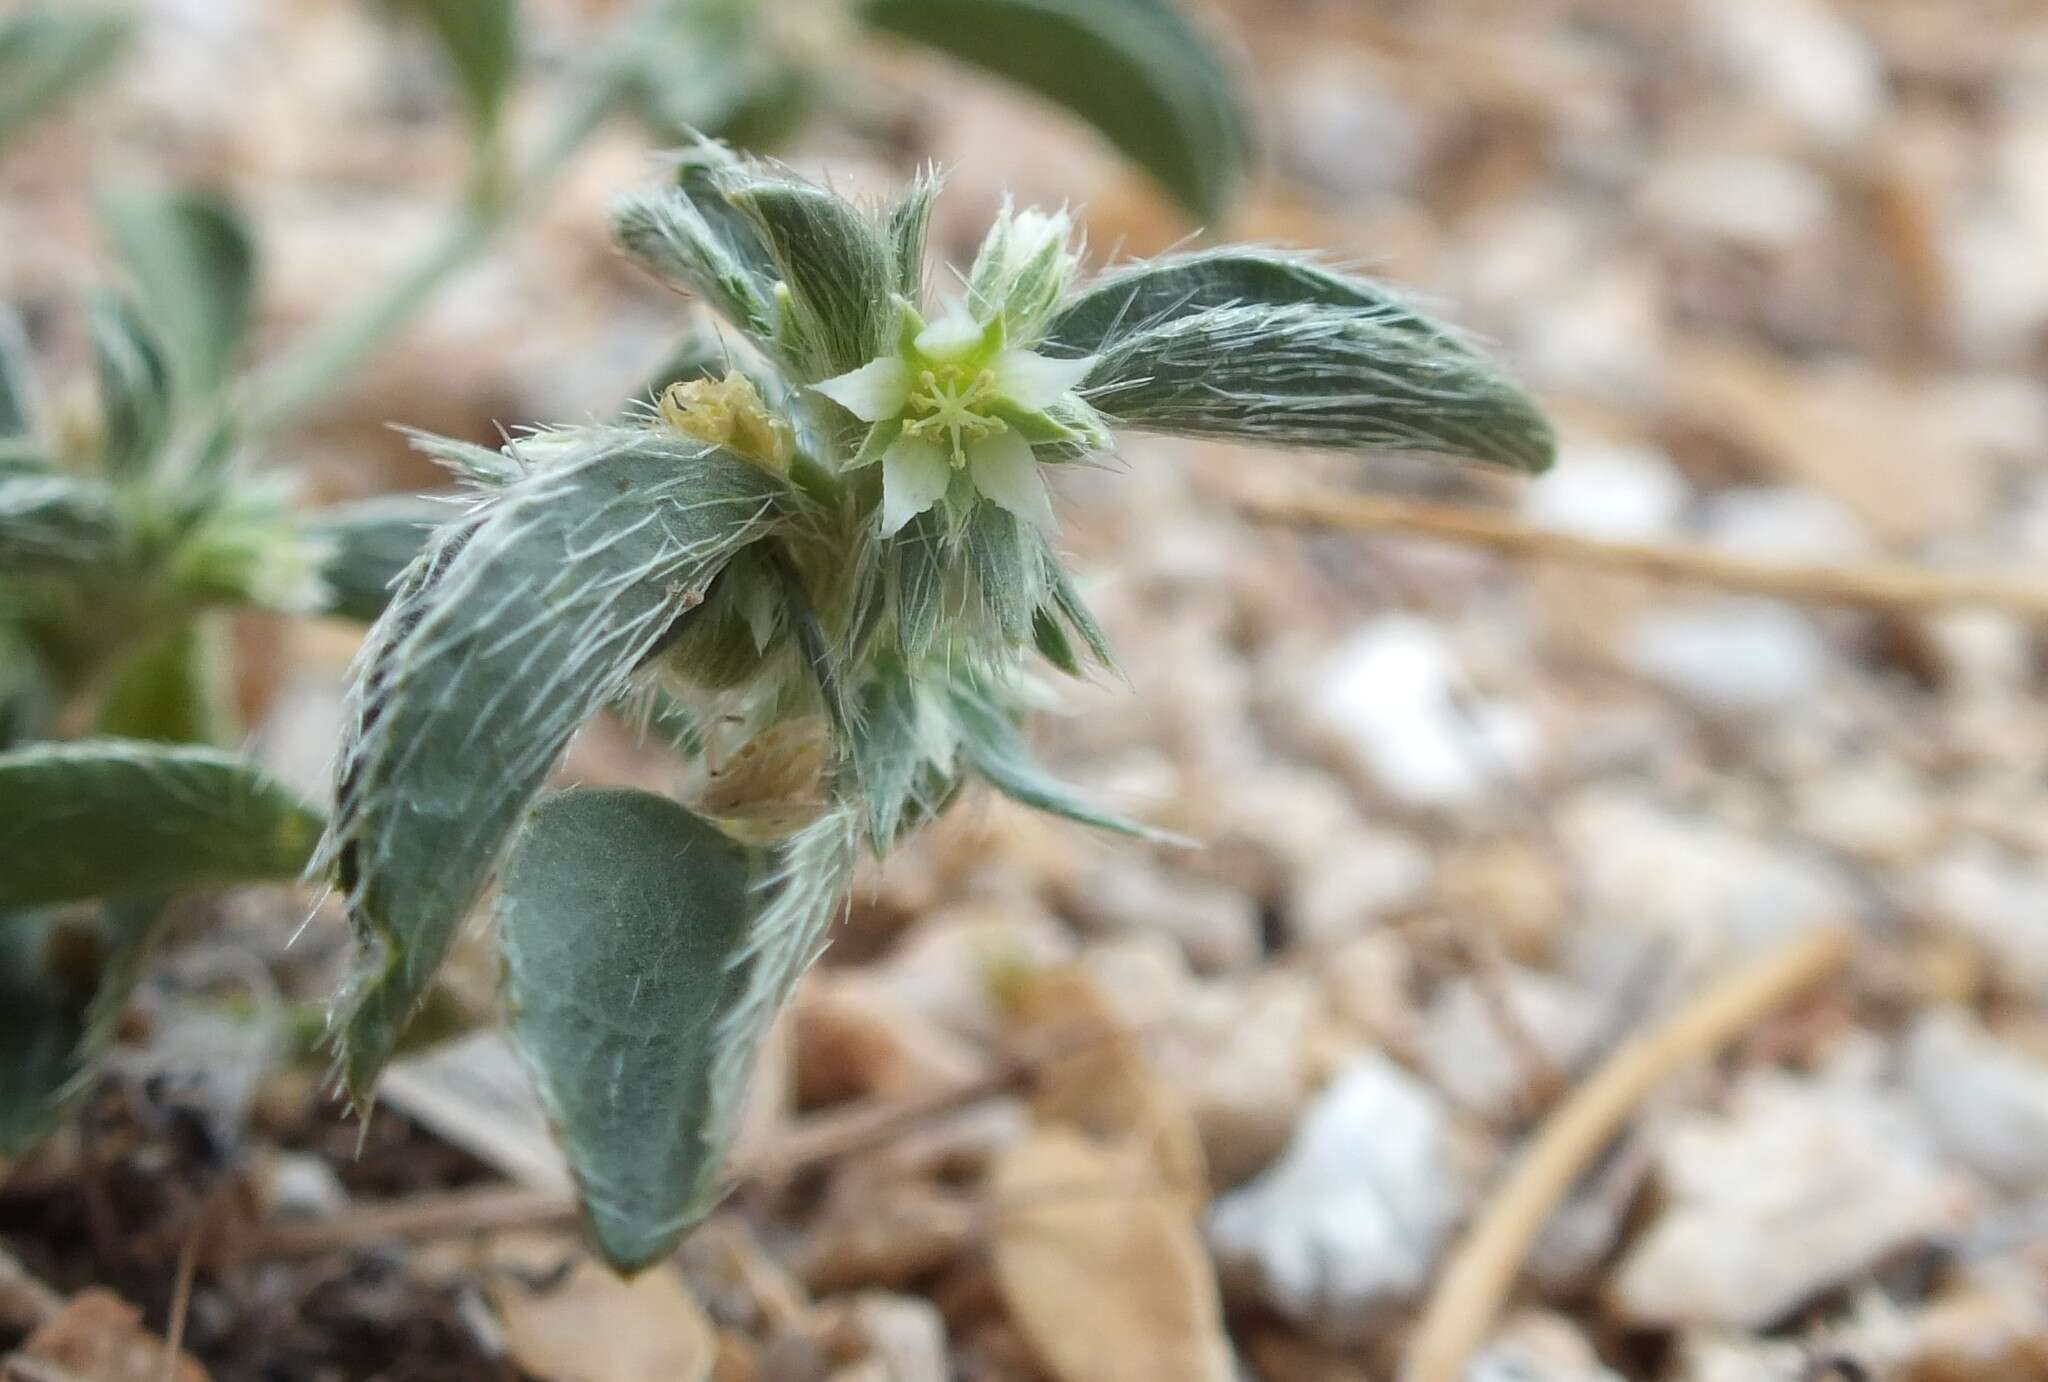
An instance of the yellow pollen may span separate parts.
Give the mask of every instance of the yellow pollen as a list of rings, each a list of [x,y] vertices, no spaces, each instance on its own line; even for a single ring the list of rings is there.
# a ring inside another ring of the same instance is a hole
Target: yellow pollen
[[[918,382],[922,391],[912,393],[906,406],[915,416],[904,422],[903,431],[910,436],[935,438],[944,433],[949,446],[951,464],[956,469],[965,468],[967,443],[1005,430],[1003,421],[979,411],[995,394],[996,383],[994,371],[983,368],[970,379],[964,366],[952,365],[921,371]]]

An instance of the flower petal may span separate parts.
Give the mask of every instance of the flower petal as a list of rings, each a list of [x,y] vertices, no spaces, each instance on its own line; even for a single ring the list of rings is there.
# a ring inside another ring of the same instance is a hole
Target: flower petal
[[[965,356],[983,341],[984,326],[974,318],[965,303],[956,299],[948,303],[945,312],[917,335],[914,344],[917,351],[935,363],[950,362]]]
[[[1057,526],[1039,464],[1029,444],[1014,429],[1007,429],[972,442],[968,448],[968,467],[978,491],[1020,519],[1049,532]]]
[[[899,415],[907,403],[911,388],[911,372],[908,363],[896,356],[884,356],[851,371],[810,386],[816,391],[832,399],[864,421],[876,422]]]
[[[1041,411],[1081,383],[1097,361],[1091,356],[1074,359],[1056,359],[1020,349],[1002,351],[993,365],[998,396],[1027,409]]]
[[[882,530],[885,536],[895,534],[913,517],[931,508],[944,494],[952,477],[952,471],[945,449],[937,443],[924,438],[904,436],[892,443],[883,454],[884,490]]]

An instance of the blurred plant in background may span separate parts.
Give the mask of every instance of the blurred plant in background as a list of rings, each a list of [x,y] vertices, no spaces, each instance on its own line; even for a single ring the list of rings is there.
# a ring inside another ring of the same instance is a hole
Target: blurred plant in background
[[[444,231],[392,282],[355,289],[329,322],[244,372],[259,254],[233,205],[217,194],[116,189],[103,196],[103,219],[133,291],[103,294],[90,307],[98,415],[50,417],[30,379],[22,333],[0,324],[0,818],[26,823],[0,840],[0,907],[13,910],[0,989],[11,996],[0,1031],[0,1158],[16,1156],[48,1130],[88,1077],[175,893],[299,875],[318,827],[317,816],[259,770],[213,748],[240,737],[227,694],[226,613],[238,608],[375,618],[439,511],[430,503],[395,497],[308,514],[292,504],[290,475],[261,465],[265,441],[338,386],[565,171],[593,132],[615,117],[636,116],[661,140],[700,128],[753,144],[775,143],[802,123],[827,76],[822,59],[852,31],[916,40],[1027,86],[1091,123],[1194,216],[1220,216],[1249,158],[1244,124],[1222,62],[1174,7],[1151,0],[871,0],[845,9],[744,0],[651,0],[630,6],[568,76],[554,123],[531,151],[517,147],[505,113],[525,60],[517,0],[400,0],[392,6],[434,35],[460,93],[470,135],[470,172]],[[123,12],[41,5],[0,22],[0,154],[20,129],[112,68],[133,26]]]

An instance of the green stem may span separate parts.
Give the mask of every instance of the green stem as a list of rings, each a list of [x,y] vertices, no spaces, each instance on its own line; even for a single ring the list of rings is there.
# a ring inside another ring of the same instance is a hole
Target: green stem
[[[617,63],[599,62],[559,126],[522,172],[505,181],[479,179],[454,219],[416,261],[358,309],[330,322],[249,384],[243,425],[250,436],[276,429],[332,390],[385,340],[418,313],[445,281],[473,260],[483,247],[564,170],[584,142],[614,111],[622,94]]]

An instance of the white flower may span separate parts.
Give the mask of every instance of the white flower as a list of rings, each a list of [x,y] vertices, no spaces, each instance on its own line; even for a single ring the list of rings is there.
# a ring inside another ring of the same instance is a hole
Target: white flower
[[[897,351],[812,386],[873,427],[856,463],[879,459],[883,467],[882,531],[888,536],[945,498],[962,474],[976,492],[1028,523],[1050,530],[1055,521],[1032,441],[1097,440],[1091,411],[1073,392],[1094,364],[1093,358],[1055,359],[1007,343],[1003,314],[978,321],[963,303],[955,302],[929,325],[906,306]]]

